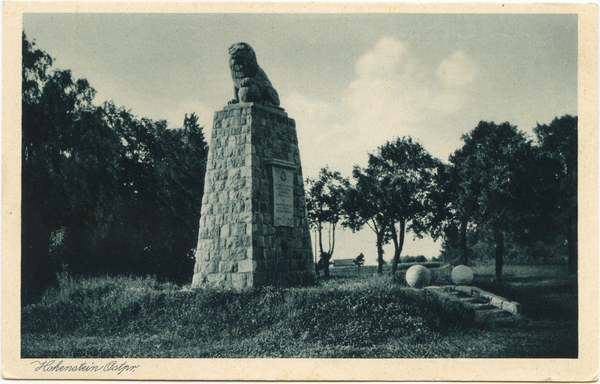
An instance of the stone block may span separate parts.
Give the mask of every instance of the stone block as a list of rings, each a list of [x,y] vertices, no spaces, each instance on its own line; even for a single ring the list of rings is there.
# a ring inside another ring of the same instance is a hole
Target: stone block
[[[221,249],[220,251],[219,249],[220,260],[222,261],[231,260],[231,250],[227,249]]]
[[[224,224],[226,225],[221,226],[219,236],[222,238],[228,237],[230,234],[230,225],[228,224]]]
[[[232,287],[235,289],[242,289],[246,287],[247,287],[247,280],[248,274],[244,273],[234,273],[232,276],[231,283],[232,281]]]
[[[200,273],[195,273],[193,277],[192,283],[192,287],[198,287],[204,285],[206,282],[207,281],[206,276]]]
[[[252,236],[250,235],[242,235],[241,238],[241,246],[247,248],[251,247],[252,245]]]
[[[210,261],[208,262],[203,264],[204,269],[201,269],[201,273],[205,275],[213,274],[217,272],[218,272],[218,262],[214,261]]]
[[[252,176],[252,167],[248,165],[246,165],[240,168],[240,176],[243,178],[251,178]]]
[[[245,235],[246,233],[246,224],[242,223],[236,223],[231,225],[232,227],[232,233],[230,233],[234,236]]]
[[[206,280],[209,285],[213,287],[219,287],[223,286],[226,279],[226,275],[221,273],[213,273],[206,276]]]
[[[506,301],[502,303],[502,309],[509,312],[514,314],[517,315],[521,314],[522,310],[521,305],[516,302],[512,302]]]
[[[255,267],[254,264],[256,262],[250,259],[246,259],[244,260],[238,261],[238,269],[237,267],[238,272],[243,273],[249,272],[253,272]]]
[[[221,261],[219,264],[219,272],[222,273],[233,273],[237,272],[237,261],[234,261],[228,260],[226,261]]]
[[[201,252],[196,252],[195,256],[197,261],[205,262],[210,261],[209,252],[207,251],[199,251]]]
[[[210,262],[217,262],[221,260],[221,249],[218,248],[212,251],[209,251],[209,258]]]

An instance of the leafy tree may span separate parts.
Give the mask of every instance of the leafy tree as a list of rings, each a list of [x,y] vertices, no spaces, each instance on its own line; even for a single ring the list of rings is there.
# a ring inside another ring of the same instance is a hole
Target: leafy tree
[[[192,251],[196,242],[202,195],[207,146],[196,115],[185,116],[183,129],[167,129],[165,121],[138,120],[126,110],[107,103],[100,107],[92,105],[95,92],[85,79],[74,79],[69,71],[56,70],[50,73],[51,57],[37,48],[23,36],[22,157],[22,299],[24,304],[36,298],[50,285],[56,283],[56,272],[63,268],[77,274],[120,273],[152,274],[179,282],[191,278],[193,259]]]
[[[498,124],[482,121],[471,132],[462,136],[465,144],[449,158],[455,169],[455,179],[458,184],[457,197],[463,208],[461,215],[461,230],[462,244],[466,244],[466,232],[462,225],[464,221],[472,220],[482,229],[487,229],[492,232],[496,246],[495,256],[497,281],[501,281],[503,262],[505,233],[512,230],[522,214],[526,211],[533,195],[527,182],[530,175],[528,167],[532,162],[532,149],[524,134],[508,123]]]
[[[104,127],[101,114],[91,104],[95,92],[85,80],[74,80],[69,71],[47,72],[52,62],[50,56],[35,48],[35,43],[28,42],[23,34],[22,152],[22,298],[24,303],[40,294],[46,286],[55,282],[55,273],[61,260],[49,260],[49,246],[54,234],[66,227],[73,228],[90,227],[91,222],[104,222],[102,209],[111,210],[118,187],[115,170],[118,166],[118,153],[113,150],[119,138]]]
[[[476,188],[467,188],[467,186],[462,178],[464,176],[454,164],[446,164],[438,170],[436,182],[437,190],[432,194],[432,198],[436,203],[437,209],[434,210],[434,228],[440,228],[443,233],[444,248],[446,253],[451,252],[450,259],[457,259],[464,265],[469,265],[469,249],[467,241],[467,232],[472,221],[472,217],[478,208],[478,201],[475,197],[477,184],[472,186]]]
[[[369,155],[369,167],[376,169],[380,178],[379,182],[382,189],[380,208],[389,221],[388,227],[395,250],[392,260],[392,273],[396,273],[405,239],[406,232],[411,231],[417,237],[422,238],[423,234],[429,231],[429,218],[434,215],[429,211],[435,206],[429,199],[435,186],[434,181],[440,162],[429,155],[421,145],[409,138],[399,138],[380,147],[378,155]]]
[[[41,90],[48,77],[48,68],[53,64],[53,59],[46,53],[36,48],[34,41],[28,41],[24,32],[22,35],[22,101],[28,105],[36,103],[41,94]]]
[[[383,245],[392,240],[394,245],[394,255],[392,259],[392,273],[396,272],[407,231],[411,231],[416,237],[422,237],[424,233],[432,232],[433,210],[436,204],[429,199],[434,190],[436,173],[441,163],[429,155],[423,147],[409,138],[399,138],[380,147],[377,154],[369,154],[369,160],[367,169],[355,167],[353,176],[356,180],[356,186],[349,189],[345,208],[348,219],[344,224],[356,231],[366,224],[377,234],[378,264],[378,273],[382,272],[384,263],[383,256]]]
[[[578,154],[578,118],[566,115],[560,118],[556,118],[548,125],[537,125],[534,129],[537,140],[537,158],[539,166],[538,181],[536,190],[537,200],[541,205],[538,220],[544,231],[552,237],[556,236],[556,231],[566,227],[566,233],[568,256],[568,268],[571,273],[577,273],[578,206],[577,201]]]
[[[326,253],[332,256],[334,251],[335,243],[335,233],[336,227],[343,215],[342,205],[346,189],[349,183],[348,178],[343,178],[339,172],[333,172],[326,167],[321,169],[318,179],[307,178],[306,181],[308,187],[307,198],[307,212],[309,221],[314,228],[316,228],[318,235],[318,241],[320,254]],[[323,226],[327,226],[328,240],[328,249],[324,252],[322,237]]]
[[[119,230],[118,239],[113,245],[122,245],[114,253],[132,252],[130,244],[134,246],[133,256],[135,267],[139,273],[151,274],[180,283],[187,281],[191,276],[194,261],[193,250],[196,244],[201,201],[206,167],[207,147],[201,127],[197,123],[197,116],[193,114],[184,117],[184,127],[180,129],[167,129],[164,121],[154,122],[148,119],[136,120],[126,111],[117,109],[108,103],[105,107],[111,117],[111,124],[119,133],[125,149],[123,172],[127,181],[126,208],[129,212],[128,217]]]
[[[378,255],[378,273],[382,274],[384,262],[383,255],[383,245],[390,241],[388,230],[391,221],[380,208],[385,200],[384,192],[381,182],[381,175],[379,169],[371,167],[364,169],[355,165],[353,172],[353,178],[356,180],[355,185],[348,186],[343,205],[344,212],[346,217],[342,225],[349,228],[353,231],[361,230],[365,224],[376,234],[376,243]]]

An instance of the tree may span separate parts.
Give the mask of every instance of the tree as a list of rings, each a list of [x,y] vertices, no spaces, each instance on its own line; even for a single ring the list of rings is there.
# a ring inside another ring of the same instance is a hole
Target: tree
[[[435,185],[434,181],[440,162],[429,155],[421,145],[409,138],[399,138],[380,147],[378,155],[369,155],[369,167],[376,169],[380,178],[381,196],[380,208],[389,221],[388,227],[395,250],[392,260],[392,274],[396,273],[405,239],[406,232],[411,231],[417,237],[422,238],[423,234],[429,231],[428,219],[433,215],[430,211],[435,205],[429,200]]]
[[[578,155],[578,118],[566,115],[560,118],[556,118],[548,125],[537,125],[534,129],[537,140],[536,150],[538,155],[539,169],[538,175],[542,178],[537,185],[537,196],[542,204],[539,221],[546,224],[550,223],[557,229],[566,228],[566,232],[569,272],[577,273],[578,206],[577,201]],[[554,234],[550,227],[545,230],[552,235]]]
[[[192,277],[193,249],[196,243],[208,148],[196,115],[185,116],[183,129],[167,129],[166,122],[135,118],[130,112],[106,102],[101,108],[93,105],[94,90],[85,79],[74,79],[69,71],[48,71],[53,59],[39,49],[23,35],[22,154],[22,214],[21,243],[22,303],[32,302],[50,285],[56,283],[56,272],[65,267],[73,274],[125,273],[152,274],[181,283]]]
[[[465,204],[460,200],[459,189],[459,182],[455,167],[451,164],[442,163],[438,168],[434,182],[435,188],[432,189],[429,195],[429,200],[433,207],[428,211],[432,214],[429,219],[429,233],[435,239],[442,237],[443,258],[448,261],[453,260],[457,260],[467,266],[469,260],[466,239],[467,227],[473,205],[467,205],[468,210],[464,210]],[[464,243],[460,240],[465,239]]]
[[[406,232],[411,231],[416,237],[422,237],[424,233],[430,232],[435,235],[432,226],[434,203],[430,198],[434,190],[435,176],[441,163],[429,155],[423,147],[409,138],[399,138],[380,147],[377,154],[369,154],[369,161],[366,170],[356,166],[352,175],[356,180],[356,186],[349,189],[345,207],[347,219],[345,225],[356,231],[366,224],[376,233],[378,254],[378,273],[382,273],[384,263],[383,256],[383,245],[392,240],[394,244],[394,255],[392,259],[392,273],[396,272],[403,246]]]
[[[52,61],[49,55],[35,48],[35,43],[28,41],[23,34],[22,151],[22,226],[21,231],[22,299],[25,303],[40,295],[47,286],[56,282],[55,274],[62,260],[50,260],[49,248],[51,240],[58,231],[63,232],[64,227],[75,228],[89,227],[91,221],[100,219],[103,214],[90,203],[111,210],[113,199],[117,190],[115,169],[117,165],[118,154],[113,150],[118,143],[116,135],[105,128],[100,112],[91,105],[95,92],[85,79],[72,79],[70,71],[57,71],[47,73]]]
[[[208,148],[196,114],[185,115],[183,129],[167,129],[164,121],[155,122],[147,119],[136,120],[126,111],[108,104],[104,107],[109,111],[107,115],[112,116],[111,123],[119,133],[125,150],[123,171],[127,182],[127,192],[123,195],[127,202],[128,217],[115,236],[120,240],[113,243],[122,245],[114,253],[131,252],[129,259],[134,259],[135,268],[139,273],[155,275],[181,284],[191,279],[194,261],[193,253],[196,243]]]
[[[513,228],[529,204],[532,194],[526,181],[530,175],[528,167],[532,162],[532,149],[524,134],[508,123],[497,125],[491,122],[482,121],[471,132],[462,136],[465,144],[449,158],[455,169],[455,179],[458,184],[457,199],[463,206],[461,217],[461,229],[462,245],[467,244],[463,223],[471,219],[482,229],[489,229],[493,235],[496,246],[495,257],[497,282],[501,281],[503,262],[505,233]]]
[[[307,198],[307,212],[309,221],[314,228],[316,228],[318,235],[318,242],[320,254],[326,253],[332,256],[334,251],[335,243],[335,233],[336,227],[343,215],[342,205],[345,193],[349,183],[348,178],[343,178],[339,172],[330,171],[328,167],[321,169],[318,179],[307,178],[306,183],[308,187]],[[328,240],[328,248],[326,252],[323,248],[322,231],[324,225],[327,226]]]
[[[52,65],[53,61],[50,55],[40,50],[35,48],[35,41],[29,42],[24,32],[22,35],[22,101],[27,105],[35,104],[40,96],[42,88],[48,77],[48,68]]]
[[[348,186],[343,205],[344,212],[346,217],[342,225],[349,228],[353,231],[361,230],[365,224],[376,234],[376,244],[378,256],[378,273],[382,274],[384,262],[383,255],[383,245],[389,242],[388,228],[390,224],[390,220],[380,208],[385,199],[380,176],[378,169],[371,167],[364,169],[355,165],[353,172],[353,177],[356,181],[354,186],[350,185]]]

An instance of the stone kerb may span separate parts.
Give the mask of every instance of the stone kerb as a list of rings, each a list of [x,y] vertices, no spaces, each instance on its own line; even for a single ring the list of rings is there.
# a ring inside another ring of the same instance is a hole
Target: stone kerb
[[[239,288],[268,285],[290,286],[311,284],[314,279],[310,233],[308,227],[303,181],[295,123],[282,109],[251,103],[240,103],[223,109],[215,113],[211,143],[209,151],[193,282],[192,287],[208,286],[226,288]]]

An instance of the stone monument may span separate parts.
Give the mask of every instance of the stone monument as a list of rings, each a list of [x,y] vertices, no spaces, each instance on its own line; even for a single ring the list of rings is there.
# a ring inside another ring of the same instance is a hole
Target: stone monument
[[[258,65],[254,51],[248,44],[238,43],[229,48],[229,64],[234,85],[234,97],[224,109],[215,113],[206,174],[192,287],[213,287],[236,289],[269,285],[278,286],[312,285],[315,278],[311,241],[307,217],[303,180],[295,123],[279,105],[279,97],[263,70]]]

